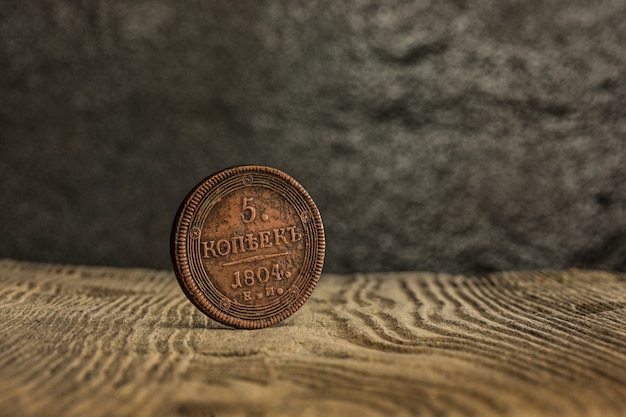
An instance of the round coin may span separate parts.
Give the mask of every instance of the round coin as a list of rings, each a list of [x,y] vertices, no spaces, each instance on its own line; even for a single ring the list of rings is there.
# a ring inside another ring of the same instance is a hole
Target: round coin
[[[314,289],[322,270],[325,247],[324,229],[318,209],[306,190],[296,181],[284,172],[265,166],[248,165],[235,167],[218,172],[199,183],[188,195],[180,206],[173,225],[171,240],[171,253],[175,274],[183,291],[196,307],[214,320],[233,327],[255,329],[273,325],[290,316],[302,306]]]

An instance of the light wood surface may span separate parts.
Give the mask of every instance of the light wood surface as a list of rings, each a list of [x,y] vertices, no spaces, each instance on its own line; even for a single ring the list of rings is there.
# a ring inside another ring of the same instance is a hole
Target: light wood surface
[[[274,327],[253,331],[229,329],[206,318],[187,301],[170,271],[42,265],[0,260],[0,416],[412,416],[469,415],[480,416],[626,416],[626,275],[603,272],[580,271],[500,273],[481,278],[422,273],[323,275],[312,297],[294,316]]]

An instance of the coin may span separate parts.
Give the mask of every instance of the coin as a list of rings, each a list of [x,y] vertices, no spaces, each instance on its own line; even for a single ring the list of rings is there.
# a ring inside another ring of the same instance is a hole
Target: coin
[[[171,253],[174,270],[182,290],[194,305],[212,319],[233,327],[255,329],[274,325],[296,312],[310,296],[318,281],[322,270],[325,248],[324,230],[318,209],[307,191],[295,180],[280,170],[264,166],[248,165],[225,169],[203,180],[189,193],[180,206],[173,225],[171,239]]]

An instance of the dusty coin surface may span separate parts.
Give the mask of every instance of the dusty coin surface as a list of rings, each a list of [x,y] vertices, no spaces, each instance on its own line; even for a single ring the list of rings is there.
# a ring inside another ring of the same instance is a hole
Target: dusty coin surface
[[[306,190],[295,180],[280,170],[264,166],[249,165],[230,168],[219,172],[203,180],[190,192],[181,205],[174,221],[171,239],[171,253],[175,274],[183,291],[196,307],[215,320],[233,327],[252,329],[270,326],[290,316],[300,308],[313,292],[322,270],[325,248],[324,230],[318,209]]]

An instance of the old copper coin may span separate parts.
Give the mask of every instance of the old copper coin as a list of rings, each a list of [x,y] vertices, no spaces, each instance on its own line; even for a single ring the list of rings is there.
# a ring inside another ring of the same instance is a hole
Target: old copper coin
[[[325,247],[324,231],[319,211],[305,189],[290,176],[274,168],[253,165],[235,167],[218,172],[199,183],[184,200],[174,222],[171,241],[171,255],[176,276],[185,294],[206,315],[229,326],[252,329],[270,326],[288,317],[301,307],[313,291],[322,270]]]

